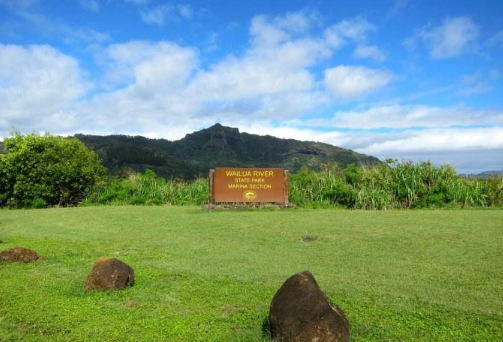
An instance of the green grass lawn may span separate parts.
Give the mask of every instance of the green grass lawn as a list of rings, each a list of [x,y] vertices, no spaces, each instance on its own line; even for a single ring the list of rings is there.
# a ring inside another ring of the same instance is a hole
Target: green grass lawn
[[[46,258],[31,264],[0,264],[0,341],[263,341],[262,325],[274,293],[288,277],[300,271],[310,270],[325,293],[346,312],[352,325],[352,341],[503,341],[503,210],[460,210],[376,211],[308,210],[252,212],[206,212],[194,207],[134,207],[124,206],[57,209],[0,211],[0,250],[20,246],[33,249]],[[84,292],[84,282],[97,257],[117,257],[135,269],[136,285],[130,289],[112,292]],[[302,242],[304,236],[317,236],[315,242]]]

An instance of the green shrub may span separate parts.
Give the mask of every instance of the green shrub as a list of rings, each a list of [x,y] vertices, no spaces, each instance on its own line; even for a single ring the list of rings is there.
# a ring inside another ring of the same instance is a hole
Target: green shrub
[[[76,205],[84,198],[90,188],[99,182],[105,180],[106,170],[101,164],[95,153],[88,150],[82,142],[72,138],[64,138],[48,135],[29,134],[24,136],[15,131],[12,136],[4,139],[4,148],[8,154],[0,154],[0,206],[38,208],[57,205],[66,206]]]

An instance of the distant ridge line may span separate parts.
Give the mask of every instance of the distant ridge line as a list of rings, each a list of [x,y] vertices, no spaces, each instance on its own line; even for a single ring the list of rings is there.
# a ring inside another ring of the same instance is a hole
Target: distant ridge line
[[[207,176],[208,170],[217,167],[276,167],[288,169],[294,173],[305,167],[319,172],[328,164],[336,163],[343,168],[350,163],[361,165],[375,165],[381,163],[378,158],[328,144],[314,141],[301,141],[293,139],[283,139],[268,135],[264,136],[242,132],[237,128],[227,127],[218,123],[208,128],[186,134],[184,138],[172,141],[165,139],[151,139],[140,136],[114,135],[105,136],[76,134],[75,137],[80,140],[90,149],[96,152],[111,174],[123,175],[132,171],[143,172],[148,169],[154,171],[157,175],[168,178],[190,179]]]

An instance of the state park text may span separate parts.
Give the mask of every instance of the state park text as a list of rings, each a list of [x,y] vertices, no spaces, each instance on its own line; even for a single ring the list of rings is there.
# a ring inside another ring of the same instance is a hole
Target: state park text
[[[274,171],[270,170],[265,171],[255,170],[248,170],[244,171],[234,170],[226,170],[225,173],[226,177],[232,177],[234,182],[229,182],[226,186],[230,189],[265,189],[270,190],[273,188],[273,184],[267,182],[268,177],[274,177]]]
[[[276,168],[217,168],[210,171],[210,201],[219,202],[275,202],[286,203],[285,196],[287,192],[287,170]]]

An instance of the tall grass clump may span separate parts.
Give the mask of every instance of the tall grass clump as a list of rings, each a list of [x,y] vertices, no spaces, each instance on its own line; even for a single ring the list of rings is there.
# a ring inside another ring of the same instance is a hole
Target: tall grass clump
[[[381,209],[441,207],[480,207],[499,206],[503,205],[503,177],[497,177],[489,179],[465,179],[456,174],[455,169],[448,165],[438,167],[429,162],[399,162],[395,160],[387,160],[386,162],[375,166],[358,166],[350,164],[346,169],[342,169],[336,165],[326,166],[324,171],[317,173],[305,169],[293,176],[290,189],[291,202],[303,207],[342,207],[358,209]]]
[[[129,204],[134,205],[201,205],[207,202],[208,196],[208,183],[206,179],[199,179],[192,181],[168,180],[157,177],[153,171],[147,170],[144,174],[134,173],[123,179],[116,178],[107,184],[96,186],[91,192],[82,205],[106,204],[115,205]]]
[[[354,188],[361,191],[383,191],[387,193],[389,201],[385,208],[409,208],[453,206],[469,207],[485,207],[493,205],[490,200],[488,183],[484,180],[474,179],[464,179],[457,175],[455,169],[449,165],[445,165],[438,167],[429,162],[414,163],[409,161],[403,162],[388,160],[386,164],[382,164],[374,167],[360,167],[361,182]],[[367,208],[370,203],[362,203],[356,207]]]
[[[351,207],[354,202],[354,195],[352,186],[346,181],[343,170],[336,165],[326,165],[324,171],[317,173],[305,167],[301,169],[299,173],[291,175],[290,187],[289,192],[290,202],[302,207],[318,208],[341,207]]]

